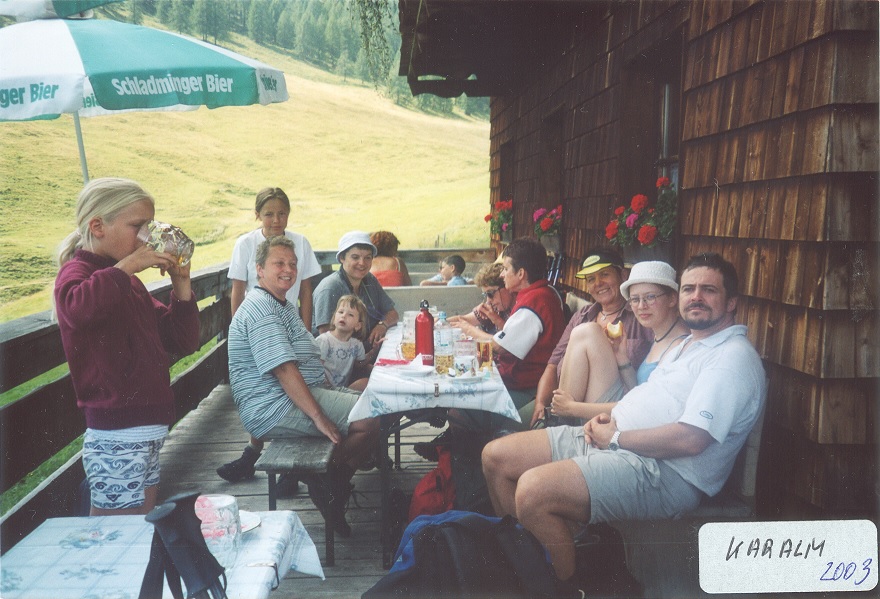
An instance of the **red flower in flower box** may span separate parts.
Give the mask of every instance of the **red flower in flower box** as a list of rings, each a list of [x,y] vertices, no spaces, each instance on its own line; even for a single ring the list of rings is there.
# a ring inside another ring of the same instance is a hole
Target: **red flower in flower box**
[[[617,234],[619,229],[617,220],[613,220],[606,225],[606,229],[605,236],[610,240],[614,238]]]
[[[661,177],[656,180],[658,191],[656,201],[652,201],[642,194],[633,195],[629,205],[617,206],[613,211],[613,215],[605,230],[606,238],[614,244],[624,247],[635,245],[654,247],[658,242],[671,240],[675,227],[677,216],[677,191],[667,177]]]
[[[643,246],[647,246],[653,242],[657,235],[657,228],[651,225],[643,225],[639,231],[638,236],[638,240]]]
[[[648,203],[648,197],[642,194],[638,194],[632,197],[631,204],[631,208],[634,212],[639,213],[646,207]]]

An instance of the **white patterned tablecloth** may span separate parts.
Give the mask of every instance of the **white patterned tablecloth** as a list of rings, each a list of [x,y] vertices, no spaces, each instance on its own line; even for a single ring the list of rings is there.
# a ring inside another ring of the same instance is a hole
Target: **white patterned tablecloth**
[[[366,387],[349,415],[349,422],[382,415],[433,407],[472,409],[493,412],[520,422],[520,418],[510,395],[496,369],[474,378],[460,379],[434,374],[426,376],[415,376],[404,374],[404,366],[377,366],[373,369]],[[397,350],[401,335],[401,326],[396,326],[389,330],[378,357],[378,361],[397,358]]]
[[[139,515],[94,517],[56,518],[47,520],[0,558],[0,594],[4,599],[65,598],[90,598],[137,599],[148,560],[154,528]],[[242,535],[242,545],[233,568],[227,570],[227,596],[231,599],[255,599],[267,597],[289,570],[324,578],[317,550],[296,513],[289,511],[255,512],[261,519],[260,525]],[[166,583],[164,597],[172,597]]]

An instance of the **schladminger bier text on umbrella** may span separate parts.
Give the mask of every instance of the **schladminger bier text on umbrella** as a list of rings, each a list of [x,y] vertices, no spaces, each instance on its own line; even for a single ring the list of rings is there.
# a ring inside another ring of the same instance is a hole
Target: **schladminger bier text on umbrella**
[[[130,76],[123,79],[112,79],[111,83],[116,90],[118,95],[152,95],[170,93],[180,93],[187,94],[204,91],[211,92],[232,93],[233,79],[216,75],[206,74],[203,79],[197,76],[181,77],[168,76],[159,78],[152,76],[146,79]]]

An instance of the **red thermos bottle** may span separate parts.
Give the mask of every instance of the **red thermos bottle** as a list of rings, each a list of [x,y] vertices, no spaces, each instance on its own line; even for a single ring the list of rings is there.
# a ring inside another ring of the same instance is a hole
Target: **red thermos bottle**
[[[422,300],[420,307],[420,311],[415,320],[415,337],[416,355],[421,354],[423,365],[434,366],[434,321],[433,317],[428,310],[429,305],[427,300]]]

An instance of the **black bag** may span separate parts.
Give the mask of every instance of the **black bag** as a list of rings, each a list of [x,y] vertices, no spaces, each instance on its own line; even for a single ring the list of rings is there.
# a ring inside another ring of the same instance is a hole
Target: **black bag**
[[[556,596],[556,579],[544,549],[534,536],[509,517],[499,519],[466,512],[451,511],[437,516],[421,517],[413,522],[398,551],[398,556],[406,553],[404,546],[411,538],[413,563],[406,569],[395,568],[362,595],[362,599],[421,597],[490,599],[495,598],[545,598]]]
[[[575,552],[576,566],[575,577],[577,585],[586,592],[587,597],[616,597],[635,598],[643,596],[643,587],[630,573],[627,566],[624,539],[617,529],[606,523],[586,525],[575,538]]]
[[[482,469],[481,451],[491,439],[490,435],[466,431],[456,431],[454,441],[451,445],[452,459],[452,480],[455,491],[452,508],[456,510],[479,513],[490,516],[495,515],[490,499],[487,484]]]

